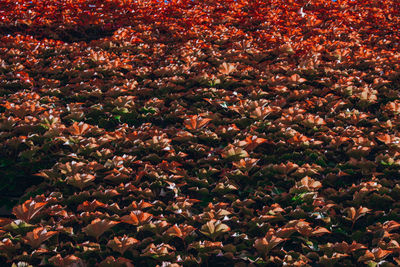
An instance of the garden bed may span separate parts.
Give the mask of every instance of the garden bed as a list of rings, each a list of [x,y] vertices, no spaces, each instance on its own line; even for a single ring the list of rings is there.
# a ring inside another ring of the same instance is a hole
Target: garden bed
[[[400,19],[397,1],[236,1],[30,1],[0,1],[0,202],[13,205],[0,211],[0,265],[65,266],[331,266],[396,266],[400,264],[400,185],[399,115],[400,111]]]

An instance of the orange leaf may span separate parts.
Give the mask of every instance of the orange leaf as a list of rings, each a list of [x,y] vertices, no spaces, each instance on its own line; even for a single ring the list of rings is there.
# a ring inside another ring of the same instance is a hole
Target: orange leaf
[[[171,236],[176,236],[181,238],[183,235],[182,231],[180,229],[177,225],[175,225],[173,226],[166,231],[165,234]]]
[[[84,265],[82,260],[80,258],[73,255],[69,255],[63,258],[60,254],[57,254],[49,259],[48,261],[53,264],[53,265],[62,267],[75,266],[80,266]]]
[[[235,64],[231,63],[227,63],[225,62],[221,64],[219,68],[219,72],[224,75],[228,75],[236,70],[236,68]]]
[[[107,243],[107,246],[114,250],[115,251],[119,252],[121,255],[125,253],[126,250],[130,248],[136,244],[140,242],[140,241],[134,238],[124,235],[123,237],[115,237]]]
[[[152,214],[136,210],[137,211],[133,211],[129,214],[122,217],[121,218],[121,222],[130,224],[135,225],[141,225],[150,221],[153,216]]]
[[[189,225],[185,225],[181,226],[174,225],[164,233],[170,236],[176,236],[182,239],[184,239],[195,230],[195,228]]]
[[[373,255],[374,253],[375,260],[381,260],[388,256],[388,255],[392,253],[392,252],[388,250],[384,250],[380,248],[375,248],[373,249],[372,250]]]
[[[389,232],[393,230],[395,230],[399,228],[400,228],[400,223],[396,223],[398,222],[391,220],[393,221],[387,221],[383,224],[383,228],[387,231]]]
[[[391,141],[393,141],[391,136],[387,134],[379,134],[381,135],[377,135],[376,138],[380,141],[386,144],[389,144],[393,142]]]
[[[271,229],[270,229],[266,235],[265,237],[261,238],[255,240],[254,246],[258,252],[264,256],[268,255],[271,250],[272,249],[281,243],[287,239],[284,239],[276,236],[275,230]]]
[[[58,233],[57,231],[49,231],[49,232],[43,227],[37,227],[39,228],[35,228],[32,232],[28,232],[25,237],[24,239],[23,237],[24,242],[31,246],[31,247],[35,248],[39,247],[42,243],[54,235]]]
[[[320,236],[322,235],[332,233],[329,230],[323,227],[317,227],[316,230],[315,229],[312,233],[312,236]]]
[[[115,225],[119,223],[120,222],[112,221],[105,219],[102,220],[98,218],[94,220],[90,223],[90,224],[83,228],[82,227],[82,231],[89,235],[94,237],[98,240],[99,237],[106,231]]]
[[[91,201],[93,202],[86,201],[81,204],[77,207],[77,211],[82,211],[80,210],[92,212],[93,211],[100,207],[103,208],[105,208],[107,205],[103,203],[96,200]]]
[[[212,120],[209,118],[203,118],[197,115],[193,115],[188,118],[190,119],[185,120],[184,125],[187,129],[191,130],[195,130],[199,129],[203,127],[209,122]]]
[[[299,84],[304,82],[308,80],[305,80],[307,79],[301,78],[299,74],[294,74],[290,76],[288,80],[293,83],[295,84]]]
[[[66,179],[67,183],[80,189],[81,190],[91,184],[96,178],[94,175],[90,174],[85,174],[77,173],[72,176],[70,176]]]
[[[43,208],[47,203],[45,202],[37,202],[33,200],[28,200],[24,202],[24,203],[13,208],[13,214],[19,219],[29,223]]]
[[[351,220],[353,224],[361,217],[365,215],[367,215],[365,214],[371,211],[371,210],[367,208],[363,207],[360,206],[357,210],[353,207],[351,207],[347,209],[347,214],[348,212],[347,218]]]
[[[267,140],[268,139],[260,138],[258,137],[254,135],[255,136],[248,136],[244,139],[246,140],[240,141],[238,142],[238,146],[243,147],[245,147],[246,150],[252,151],[258,146],[261,144],[266,142]]]
[[[83,135],[89,130],[91,126],[88,124],[82,122],[78,123],[79,122],[74,122],[68,129],[69,132],[73,135]]]

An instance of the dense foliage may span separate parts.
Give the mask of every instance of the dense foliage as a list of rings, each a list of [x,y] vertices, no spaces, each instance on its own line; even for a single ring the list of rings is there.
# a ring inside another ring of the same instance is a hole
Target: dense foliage
[[[12,217],[0,219],[0,260],[1,264],[61,266],[198,266],[265,266],[377,266],[395,266],[400,264],[400,12],[398,0],[337,0],[290,1],[286,0],[189,1],[77,0],[0,0],[0,191],[3,197],[31,186],[13,210]]]

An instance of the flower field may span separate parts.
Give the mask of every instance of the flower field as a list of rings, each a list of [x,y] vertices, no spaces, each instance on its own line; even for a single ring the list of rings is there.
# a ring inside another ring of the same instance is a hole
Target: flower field
[[[0,266],[7,266],[272,266],[399,266],[400,261],[400,3],[396,0],[313,0],[196,0],[150,1],[138,0],[0,0],[0,203],[11,211],[0,218]]]

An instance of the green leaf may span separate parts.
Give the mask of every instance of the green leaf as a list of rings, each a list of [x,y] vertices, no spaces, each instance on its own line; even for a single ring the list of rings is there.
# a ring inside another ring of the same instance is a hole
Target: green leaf
[[[293,198],[292,196],[292,201],[296,203],[296,204],[300,204],[303,203],[303,199],[304,195],[308,192],[302,192],[304,193],[296,194]]]

